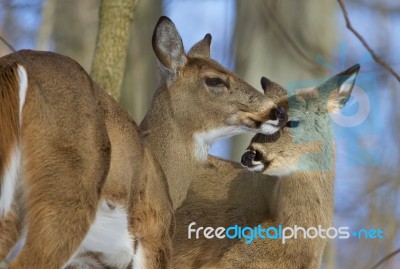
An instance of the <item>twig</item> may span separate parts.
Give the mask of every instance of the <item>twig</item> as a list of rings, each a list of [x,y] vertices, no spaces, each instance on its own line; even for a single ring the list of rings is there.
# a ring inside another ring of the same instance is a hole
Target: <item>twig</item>
[[[0,39],[11,51],[15,52],[16,51],[12,45],[8,42],[1,36],[0,35]]]
[[[294,52],[296,54],[305,61],[308,65],[307,67],[314,70],[318,69],[317,63],[312,59],[298,46],[296,42],[287,31],[284,26],[275,15],[275,14],[271,9],[268,3],[260,1],[254,1],[255,5],[256,5],[262,19],[264,19],[267,25],[272,24],[272,29],[276,31],[278,37],[283,38],[283,44],[289,48],[291,48]]]
[[[365,40],[353,27],[350,21],[346,7],[344,3],[344,0],[338,0],[338,2],[341,8],[346,22],[346,26],[359,40],[363,45],[369,52],[375,61],[388,71],[400,82],[400,75],[393,69],[387,64],[373,51]]]
[[[44,98],[45,102],[47,102],[47,98],[43,90],[41,83],[37,80],[35,76],[31,76],[34,81],[38,87],[39,91],[43,98]],[[12,52],[16,52],[16,49],[0,35],[0,39]],[[17,54],[16,53],[16,57],[22,62],[20,63],[25,63],[30,60],[26,59],[25,59],[21,57]],[[2,269],[1,266],[0,269]]]
[[[372,269],[376,269],[385,262],[390,259],[394,256],[398,254],[399,252],[400,254],[400,248],[396,250],[383,257],[383,258],[372,267],[370,268]]]

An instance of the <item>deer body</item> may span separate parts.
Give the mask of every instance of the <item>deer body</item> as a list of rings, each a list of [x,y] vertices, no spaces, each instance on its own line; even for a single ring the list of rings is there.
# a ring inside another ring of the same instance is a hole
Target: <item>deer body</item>
[[[298,122],[299,126],[295,128],[285,127],[274,135],[257,134],[253,139],[247,151],[243,156],[242,162],[251,172],[245,170],[237,164],[210,156],[202,171],[191,185],[186,200],[176,213],[177,230],[174,240],[174,264],[175,268],[294,268],[319,268],[327,239],[318,238],[312,239],[289,239],[283,245],[280,239],[256,239],[247,245],[244,239],[207,239],[203,237],[188,239],[188,227],[193,222],[197,223],[191,227],[222,227],[227,228],[236,224],[242,227],[279,227],[292,227],[296,225],[304,228],[315,227],[328,228],[332,225],[334,205],[333,201],[335,156],[332,131],[327,118],[327,107],[341,108],[348,99],[359,67],[354,67],[333,78],[318,88],[319,98],[307,100],[297,96],[290,96],[288,101],[286,93],[279,85],[264,80],[263,87],[267,95],[282,99],[280,104],[289,110],[289,123]],[[314,134],[315,141],[307,139]],[[263,174],[254,172],[260,170]],[[311,153],[323,153],[315,155]]]
[[[167,17],[161,17],[155,29],[153,36],[153,47],[160,64],[161,78],[159,87],[154,97],[151,107],[140,125],[140,129],[144,132],[151,150],[160,164],[166,176],[173,205],[175,210],[185,198],[191,181],[196,180],[198,172],[205,164],[211,144],[217,140],[248,131],[252,132],[273,133],[277,131],[285,116],[285,110],[277,108],[273,102],[245,82],[210,58],[210,51],[211,35],[206,35],[203,39],[193,46],[186,55],[181,38],[174,25]]]
[[[125,268],[130,264],[156,268],[168,266],[171,245],[172,209],[164,175],[145,143],[141,140],[138,128],[127,112],[93,82],[83,69],[75,61],[63,56],[47,52],[21,51],[0,58],[1,109],[0,160],[1,211],[0,220],[0,260],[4,259],[19,238],[25,242],[22,250],[10,264],[8,268],[60,268],[82,264],[82,255],[88,251],[100,253],[94,262],[116,268]]]

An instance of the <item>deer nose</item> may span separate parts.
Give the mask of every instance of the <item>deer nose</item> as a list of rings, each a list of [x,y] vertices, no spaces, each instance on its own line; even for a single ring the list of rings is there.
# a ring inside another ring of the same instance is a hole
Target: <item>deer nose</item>
[[[246,167],[249,167],[253,165],[253,162],[256,156],[256,152],[254,151],[248,150],[242,155],[241,160],[241,164]]]
[[[286,110],[282,107],[278,107],[276,110],[276,116],[280,121],[284,121],[285,120],[287,115]]]
[[[275,108],[270,111],[269,118],[271,121],[275,121],[275,123],[274,124],[280,127],[284,126],[283,125],[283,123],[285,123],[287,119],[287,114],[286,110],[282,107],[277,107],[279,108]]]

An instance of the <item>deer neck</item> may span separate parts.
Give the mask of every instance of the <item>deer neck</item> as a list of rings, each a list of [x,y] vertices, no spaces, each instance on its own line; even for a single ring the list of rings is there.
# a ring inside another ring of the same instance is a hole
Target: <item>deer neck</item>
[[[301,226],[305,228],[312,226],[321,225],[324,227],[330,226],[332,222],[334,206],[333,202],[334,176],[334,172],[327,172],[323,173],[295,173],[289,176],[280,178],[274,188],[271,192],[274,197],[272,205],[275,207],[274,216],[275,222],[284,226],[289,226],[293,227],[294,225]]]
[[[186,194],[192,180],[195,179],[198,172],[197,168],[205,164],[206,160],[198,157],[196,152],[201,152],[207,156],[209,147],[208,143],[200,143],[196,137],[196,133],[191,131],[183,126],[174,119],[172,112],[162,106],[162,104],[155,102],[152,107],[142,122],[140,128],[148,144],[150,149],[156,157],[162,168],[167,179],[170,193],[174,208],[175,209],[180,206],[183,201],[186,197]]]
[[[265,227],[282,225],[282,228],[289,227],[294,228],[295,226],[307,229],[311,227],[326,229],[332,226],[333,215],[334,211],[333,195],[334,183],[334,172],[329,173],[297,173],[284,177],[278,179],[274,178],[275,182],[270,190],[264,194],[269,195],[273,197],[265,197],[270,201],[264,209],[267,215],[265,220],[262,226]],[[286,268],[291,268],[297,264],[309,265],[307,268],[318,268],[321,262],[322,256],[327,240],[319,237],[312,239],[303,240],[301,231],[298,239],[288,239],[284,244],[279,240],[267,240],[263,242],[264,248],[264,253],[272,253],[283,250],[289,255],[285,259]],[[297,259],[293,260],[293,253],[297,253]],[[271,180],[271,178],[266,178],[266,180]]]

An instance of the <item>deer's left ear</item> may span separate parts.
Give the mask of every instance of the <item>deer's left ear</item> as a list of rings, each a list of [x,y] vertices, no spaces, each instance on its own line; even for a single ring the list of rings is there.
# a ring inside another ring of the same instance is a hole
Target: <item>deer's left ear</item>
[[[360,68],[360,64],[357,64],[338,74],[330,79],[324,83],[319,87],[319,94],[323,97],[322,99],[326,105],[329,113],[335,113],[342,109],[349,99],[355,83],[356,78]]]

